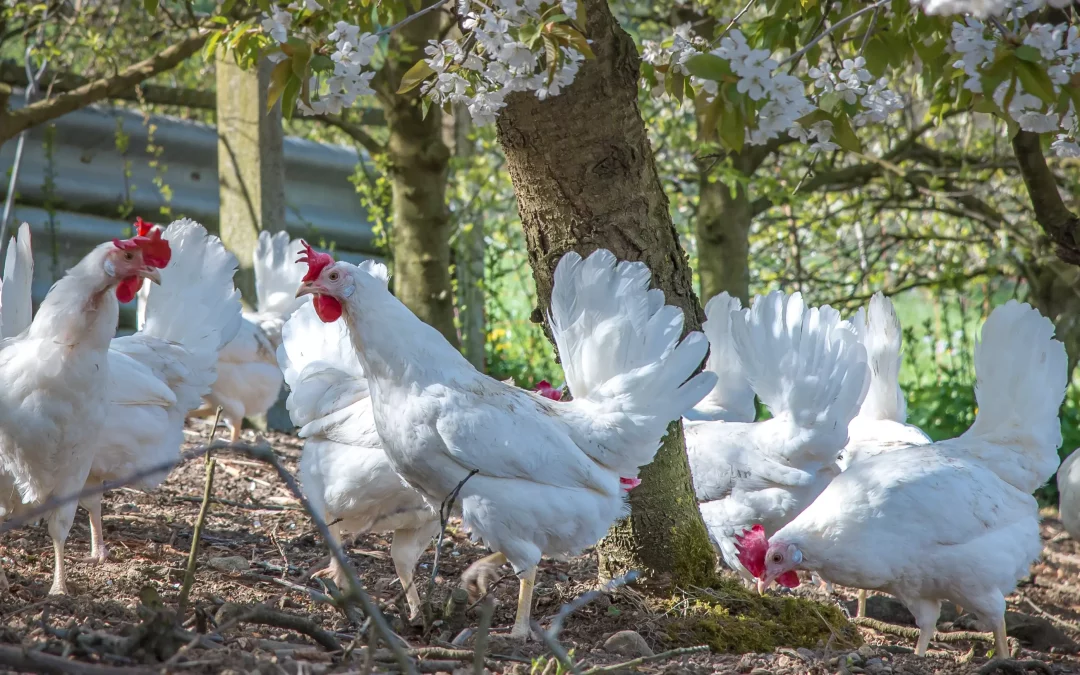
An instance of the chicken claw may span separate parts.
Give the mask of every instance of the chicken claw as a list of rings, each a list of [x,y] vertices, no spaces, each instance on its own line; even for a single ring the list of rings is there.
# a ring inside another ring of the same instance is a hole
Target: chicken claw
[[[508,562],[506,558],[502,553],[494,553],[475,562],[462,573],[458,587],[466,589],[469,595],[469,603],[476,603],[487,594],[492,583],[498,580],[501,575],[499,568]]]

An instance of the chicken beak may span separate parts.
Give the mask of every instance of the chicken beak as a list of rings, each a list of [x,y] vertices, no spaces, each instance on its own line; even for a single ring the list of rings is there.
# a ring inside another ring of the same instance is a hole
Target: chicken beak
[[[757,589],[760,595],[764,595],[767,587],[765,580],[761,579],[757,579]]]
[[[317,293],[317,290],[311,282],[303,282],[299,287],[295,295],[295,298],[300,298],[306,295],[312,295]]]
[[[138,276],[148,279],[159,285],[161,284],[161,276],[159,270],[153,267],[145,267],[138,272]]]

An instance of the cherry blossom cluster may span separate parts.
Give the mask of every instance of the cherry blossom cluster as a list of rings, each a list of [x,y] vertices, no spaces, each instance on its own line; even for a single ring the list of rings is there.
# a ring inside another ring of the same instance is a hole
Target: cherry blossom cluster
[[[542,8],[553,3],[536,0],[494,0],[484,3],[460,0],[457,10],[465,35],[457,40],[431,41],[425,50],[427,64],[436,76],[424,85],[422,92],[434,103],[454,102],[466,104],[475,125],[487,125],[494,122],[508,94],[518,91],[532,92],[541,100],[557,95],[574,80],[584,56],[580,51],[560,44],[556,64],[545,67],[545,43],[538,39],[526,44],[524,27],[531,24],[537,31]],[[577,0],[561,0],[557,5],[563,16],[574,17],[577,12]]]
[[[375,72],[367,68],[370,64],[379,40],[379,35],[361,31],[359,27],[340,20],[326,38],[334,45],[330,57],[334,67],[328,77],[320,78],[319,74],[312,74],[309,82],[310,94],[310,105],[298,100],[297,109],[305,115],[340,114],[344,108],[352,107],[359,97],[375,93],[370,84]],[[260,23],[264,32],[280,45],[288,42],[295,12],[302,10],[316,11],[322,8],[316,0],[304,0],[304,4],[293,3],[285,9],[277,9]],[[278,51],[270,55],[272,62],[286,59],[286,53]]]
[[[797,121],[822,107],[832,107],[826,97],[859,105],[859,111],[851,120],[856,127],[881,122],[903,107],[900,97],[889,89],[884,78],[875,80],[866,68],[863,57],[844,60],[839,71],[835,73],[828,62],[808,70],[812,93],[808,94],[806,81],[783,69],[769,50],[751,48],[741,30],[735,29],[721,39],[718,47],[707,52],[726,61],[737,79],[736,90],[756,103],[757,115],[753,128],[747,130],[746,142],[752,145],[761,145],[786,133],[801,141],[810,143],[811,149],[826,151],[839,147],[833,142],[833,123],[827,120],[820,120],[805,128]],[[663,43],[644,42],[643,60],[655,66],[667,66],[668,77],[673,70],[688,76],[686,62],[702,50],[705,40],[691,35],[689,23],[676,28],[673,38]],[[718,93],[720,82],[695,76],[690,81],[710,102]],[[664,70],[655,72],[660,85],[654,93],[663,94]]]
[[[967,76],[963,86],[974,93],[987,95],[1013,119],[1022,129],[1037,133],[1057,133],[1051,147],[1057,155],[1065,157],[1080,157],[1080,129],[1075,102],[1070,99],[1064,109],[1050,104],[1025,87],[1023,78],[1009,78],[999,83],[988,93],[984,87],[984,69],[995,59],[995,50],[1001,37],[999,27],[969,16],[963,23],[954,21],[951,32],[952,48],[958,57],[953,65]],[[1027,59],[1037,56],[1049,77],[1043,88],[1052,87],[1052,94],[1056,102],[1062,92],[1080,72],[1080,31],[1075,25],[1013,22],[1015,29],[1022,32],[1017,36],[1026,52],[1021,56],[1018,49],[1017,57]],[[1040,3],[1026,2],[1012,5],[1013,14],[1006,17],[1020,19],[1039,8]]]

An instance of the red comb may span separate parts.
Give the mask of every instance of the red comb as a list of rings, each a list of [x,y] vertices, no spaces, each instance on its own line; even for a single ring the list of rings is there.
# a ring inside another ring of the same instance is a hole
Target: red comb
[[[328,254],[318,252],[308,245],[306,241],[300,240],[305,249],[296,263],[306,263],[308,266],[308,271],[303,280],[305,282],[313,281],[318,278],[324,268],[331,265],[335,262],[332,256]]]
[[[641,484],[641,479],[637,478],[620,477],[620,484],[622,488],[625,492],[629,492],[636,487]]]
[[[554,388],[547,380],[543,380],[535,386],[533,391],[544,397],[557,401],[561,400],[562,394],[561,390]]]
[[[750,530],[744,530],[743,534],[735,536],[738,558],[741,564],[755,577],[764,578],[766,564],[765,560],[768,549],[768,543],[763,526],[756,523]]]
[[[147,236],[156,226],[156,224],[145,221],[140,217],[137,217],[133,227],[135,227],[137,236]]]
[[[150,230],[148,235],[138,235],[127,240],[114,239],[113,244],[120,250],[131,250],[138,249],[142,251],[144,264],[149,267],[165,268],[171,259],[171,250],[169,242],[162,238],[162,232],[160,228]],[[136,227],[140,226],[137,220]]]

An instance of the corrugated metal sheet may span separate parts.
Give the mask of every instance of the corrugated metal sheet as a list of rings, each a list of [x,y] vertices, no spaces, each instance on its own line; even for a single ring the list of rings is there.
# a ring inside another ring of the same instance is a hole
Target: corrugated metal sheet
[[[128,110],[92,107],[62,117],[55,122],[51,163],[46,151],[46,127],[35,127],[27,140],[16,190],[17,206],[8,234],[22,221],[31,223],[35,252],[35,302],[40,301],[55,278],[97,244],[122,234],[131,221],[119,217],[118,207],[129,194],[136,214],[159,223],[159,210],[166,202],[153,180],[159,176],[172,192],[170,206],[175,217],[188,216],[216,230],[218,217],[217,140],[215,127],[170,117],[152,116],[146,121],[141,114]],[[334,242],[343,259],[360,260],[374,254],[372,227],[350,180],[360,158],[354,150],[290,137],[285,139],[287,229],[295,235]],[[0,194],[5,194],[15,151],[15,139],[0,147],[0,167],[3,177]],[[154,126],[152,142],[164,149],[158,161],[166,170],[159,174],[147,149],[150,125]],[[122,154],[117,149],[117,133],[127,135],[127,150]],[[50,171],[53,186],[45,189]]]

